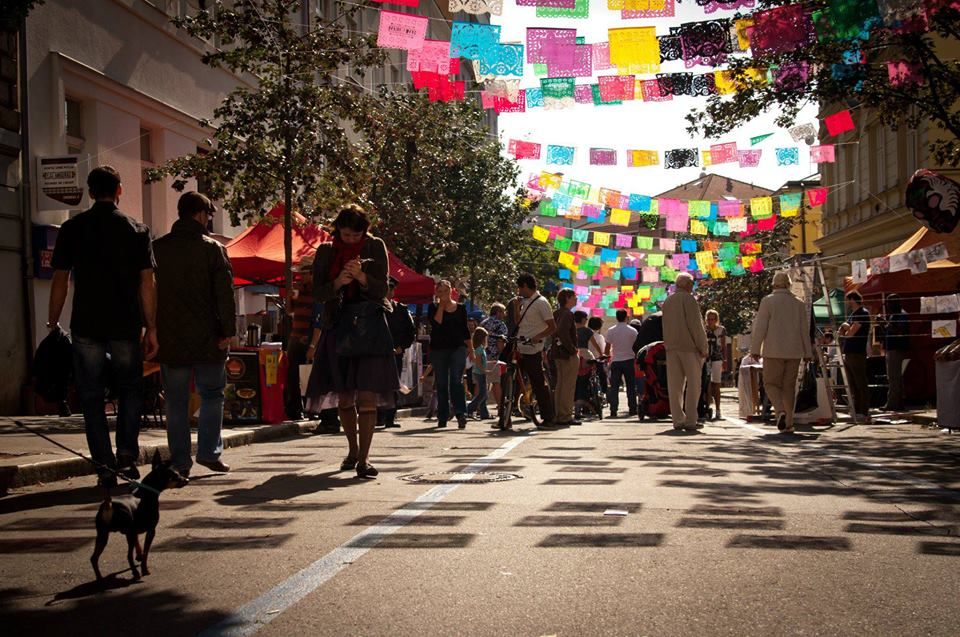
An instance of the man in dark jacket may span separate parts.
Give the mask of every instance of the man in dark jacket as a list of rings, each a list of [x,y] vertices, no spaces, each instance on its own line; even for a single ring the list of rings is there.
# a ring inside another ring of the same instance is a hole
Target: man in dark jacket
[[[403,352],[413,344],[416,336],[416,329],[412,318],[406,305],[393,301],[393,295],[398,281],[391,276],[388,280],[388,298],[393,310],[387,314],[388,323],[395,348],[395,355],[398,373],[402,376]],[[395,404],[393,408],[378,409],[378,423],[388,428],[401,427],[395,421],[397,409]]]
[[[60,228],[51,262],[55,271],[51,285],[47,328],[56,330],[66,300],[72,271],[74,283],[71,323],[75,376],[83,413],[87,440],[91,456],[98,463],[99,484],[107,489],[116,485],[115,469],[129,478],[140,477],[135,465],[139,456],[138,439],[142,405],[142,371],[141,336],[147,360],[156,355],[157,347],[154,263],[149,230],[120,211],[117,206],[123,191],[119,173],[111,166],[100,166],[90,171],[87,181],[90,196],[95,202],[90,209],[66,221]],[[116,427],[116,457],[112,448],[105,410],[106,382],[112,380],[113,390],[118,399]]]
[[[187,192],[178,201],[178,219],[173,225],[170,233],[154,242],[154,251],[157,263],[159,358],[165,391],[167,412],[167,433],[173,467],[187,477],[192,465],[188,406],[192,376],[200,398],[197,456],[197,463],[219,472],[229,471],[229,467],[220,460],[222,449],[221,431],[223,416],[225,377],[224,365],[230,338],[237,333],[232,270],[225,249],[208,235],[207,224],[215,209],[207,196],[194,192]]]

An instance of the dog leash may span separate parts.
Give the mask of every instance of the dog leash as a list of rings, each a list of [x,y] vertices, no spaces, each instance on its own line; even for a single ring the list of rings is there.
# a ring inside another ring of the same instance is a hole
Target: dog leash
[[[18,420],[13,420],[14,424],[30,433],[42,438],[66,451],[87,461],[97,468],[108,471],[116,477],[137,487],[158,495],[159,491],[134,479],[132,479],[120,473],[116,470],[76,451],[60,443],[46,435],[35,430]]]

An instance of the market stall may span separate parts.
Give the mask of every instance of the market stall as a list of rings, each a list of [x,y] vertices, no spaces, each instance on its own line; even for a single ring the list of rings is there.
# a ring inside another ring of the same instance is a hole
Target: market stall
[[[936,233],[923,226],[903,243],[880,260],[872,270],[878,270],[854,287],[862,296],[872,316],[883,312],[883,299],[894,292],[901,297],[903,308],[910,316],[910,353],[903,376],[905,400],[914,403],[934,402],[935,398],[934,352],[956,337],[958,315],[955,304],[948,299],[960,292],[960,231],[947,234]],[[918,267],[912,255],[923,252],[931,256]],[[913,266],[903,269],[896,263],[908,257]]]
[[[284,421],[283,392],[286,375],[286,357],[279,342],[263,342],[267,330],[261,331],[251,317],[244,317],[238,332],[245,347],[232,348],[227,363],[227,379],[225,417],[230,422],[261,422],[274,423]],[[239,287],[271,285],[283,288],[285,274],[284,233],[283,223],[284,211],[282,204],[277,204],[261,221],[242,232],[225,246],[233,268],[235,286]],[[398,281],[394,294],[394,299],[403,304],[427,303],[433,298],[434,280],[416,272],[388,251],[389,274]],[[319,244],[330,240],[330,234],[294,212],[292,234],[292,254],[294,268],[305,258],[313,255]],[[419,344],[415,344],[416,351],[406,352],[404,383],[413,388],[419,371]],[[283,299],[281,293],[270,298]]]

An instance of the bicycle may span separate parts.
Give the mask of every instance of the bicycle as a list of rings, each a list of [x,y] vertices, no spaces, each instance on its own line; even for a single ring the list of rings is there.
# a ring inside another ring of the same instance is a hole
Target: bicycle
[[[514,413],[514,407],[518,408],[519,415],[539,428],[541,424],[538,417],[536,399],[529,384],[524,379],[520,364],[520,354],[516,349],[516,344],[530,344],[530,340],[523,337],[507,337],[506,342],[515,344],[513,353],[506,365],[506,370],[501,376],[501,396],[498,406],[498,421],[490,427],[499,430],[507,430],[512,429],[512,420]]]
[[[599,358],[586,360],[586,363],[591,366],[587,376],[587,398],[578,402],[581,409],[585,407],[591,412],[590,416],[595,417],[601,421],[603,418],[603,410],[607,405],[607,394],[603,391],[599,376],[602,372],[602,367],[610,358],[605,356]]]

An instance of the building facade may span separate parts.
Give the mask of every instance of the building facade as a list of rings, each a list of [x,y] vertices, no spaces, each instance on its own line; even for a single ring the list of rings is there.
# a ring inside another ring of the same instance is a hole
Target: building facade
[[[958,170],[943,170],[935,166],[928,150],[931,131],[925,122],[917,130],[904,127],[894,130],[882,125],[875,111],[862,108],[854,111],[855,130],[824,143],[836,143],[836,162],[821,165],[823,186],[828,187],[829,193],[823,208],[822,227],[823,236],[815,243],[826,258],[825,273],[833,287],[843,287],[843,278],[850,275],[850,263],[854,260],[875,258],[889,253],[917,230],[918,223],[904,204],[905,188],[912,174],[919,168],[930,168],[952,177],[958,176]]]
[[[224,97],[238,86],[254,86],[254,79],[204,65],[201,57],[221,43],[194,38],[173,25],[170,19],[210,8],[205,0],[48,0],[33,9],[26,21],[23,55],[14,58],[16,37],[0,40],[0,125],[0,168],[4,169],[0,191],[0,276],[11,279],[0,286],[6,326],[0,336],[0,413],[14,413],[27,380],[29,356],[45,334],[51,272],[48,266],[58,226],[90,205],[84,189],[89,168],[108,163],[120,171],[124,188],[120,209],[148,225],[157,236],[167,233],[176,217],[176,203],[180,193],[171,187],[171,179],[146,185],[143,171],[175,158],[203,151],[207,134],[198,122],[211,116]],[[29,145],[25,162],[35,187],[23,189],[11,154],[21,146],[13,99],[4,99],[16,95],[16,73],[11,71],[10,60],[22,65],[29,105],[22,121],[28,122]],[[374,93],[381,84],[398,89],[411,85],[403,51],[393,50],[382,68],[369,69],[360,85]],[[434,0],[416,9],[390,7],[431,17],[428,37],[449,40],[452,16]],[[332,0],[306,0],[294,20],[306,31],[321,18],[332,19],[339,9]],[[366,9],[344,19],[344,28],[357,33],[377,33],[378,9]],[[213,232],[230,238],[243,228],[232,227],[225,212],[213,220]],[[55,183],[64,166],[72,167],[71,184]],[[71,302],[69,298],[60,322],[67,326]],[[21,193],[26,193],[23,216],[18,203]],[[186,189],[204,189],[191,180]]]

